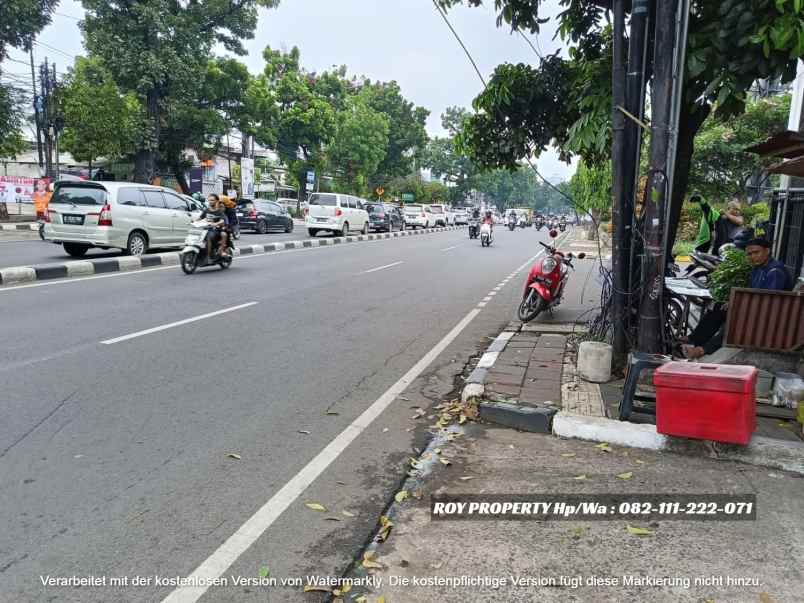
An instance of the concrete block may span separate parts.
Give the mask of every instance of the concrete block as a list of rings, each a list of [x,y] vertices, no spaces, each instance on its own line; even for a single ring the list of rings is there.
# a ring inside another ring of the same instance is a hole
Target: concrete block
[[[69,277],[90,275],[94,274],[94,264],[90,261],[77,261],[75,262],[70,262],[66,264],[67,274]]]
[[[620,445],[657,450],[666,448],[668,437],[657,433],[655,425],[628,423],[600,417],[581,416],[561,411],[557,414],[553,422],[553,433],[559,436],[587,440],[612,443]]]
[[[0,284],[4,285],[11,284],[35,281],[37,278],[36,271],[31,267],[12,267],[8,268],[0,269]]]
[[[480,403],[479,408],[479,415],[482,420],[524,431],[547,434],[551,432],[551,425],[556,412],[556,408],[520,406],[506,403]]]
[[[478,401],[482,399],[486,390],[482,383],[470,383],[465,385],[462,391],[461,399],[464,404],[471,401]]]
[[[118,266],[119,271],[128,271],[137,270],[141,269],[142,265],[140,258],[135,256],[124,256],[116,259]]]

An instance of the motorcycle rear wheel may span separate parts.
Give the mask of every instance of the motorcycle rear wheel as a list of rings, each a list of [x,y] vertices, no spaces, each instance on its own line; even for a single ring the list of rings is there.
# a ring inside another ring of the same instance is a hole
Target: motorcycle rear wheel
[[[198,254],[195,252],[187,252],[181,256],[181,265],[182,269],[185,274],[189,275],[193,274],[196,270],[198,266]]]
[[[528,294],[523,299],[518,310],[518,317],[523,322],[529,322],[534,319],[544,310],[545,304],[544,300],[534,289],[530,289]]]
[[[219,262],[219,264],[222,270],[228,269],[231,266],[232,262],[232,256],[230,255],[228,256],[222,257]]]

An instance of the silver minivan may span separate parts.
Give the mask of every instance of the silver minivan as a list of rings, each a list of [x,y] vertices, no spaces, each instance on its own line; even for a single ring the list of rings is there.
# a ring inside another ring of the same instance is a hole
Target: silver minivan
[[[363,234],[367,234],[369,227],[369,217],[365,207],[366,201],[360,198],[348,195],[332,193],[312,193],[309,198],[305,221],[309,236],[315,236],[321,231],[328,231],[345,237],[351,230],[358,230]]]
[[[66,252],[73,257],[83,257],[90,248],[119,249],[130,255],[142,255],[150,248],[169,248],[182,246],[191,222],[193,209],[187,200],[173,190],[163,187],[125,182],[62,181],[56,184],[53,196],[48,207],[48,214],[44,230],[44,238],[57,244],[62,244]]]

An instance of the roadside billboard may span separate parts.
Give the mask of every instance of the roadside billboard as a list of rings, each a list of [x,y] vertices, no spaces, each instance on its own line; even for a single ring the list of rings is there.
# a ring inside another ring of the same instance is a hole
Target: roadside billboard
[[[255,190],[254,185],[255,168],[253,158],[241,158],[241,197],[245,199],[253,199]]]

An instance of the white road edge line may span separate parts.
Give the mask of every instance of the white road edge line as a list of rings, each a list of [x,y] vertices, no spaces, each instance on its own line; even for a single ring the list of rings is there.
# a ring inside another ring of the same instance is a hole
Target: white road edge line
[[[187,577],[185,583],[199,585],[177,587],[161,603],[194,603],[203,596],[213,579],[220,577],[280,516],[390,404],[453,342],[482,310],[474,308],[434,347],[319,453],[258,510],[231,536]]]
[[[403,261],[400,261],[393,263],[364,271],[360,274],[366,274],[375,272],[396,266],[400,265],[404,263]]]
[[[457,248],[461,245],[457,245],[443,249],[439,250],[442,252],[446,252]]]
[[[111,339],[99,342],[105,345],[111,345],[161,331],[191,323],[252,306],[257,305],[259,302],[249,302],[202,315],[163,325]]]

